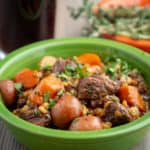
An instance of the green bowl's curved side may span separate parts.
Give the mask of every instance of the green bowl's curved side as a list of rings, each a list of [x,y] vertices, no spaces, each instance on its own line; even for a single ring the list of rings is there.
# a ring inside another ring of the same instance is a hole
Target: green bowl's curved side
[[[150,121],[149,112],[143,117],[131,123],[110,129],[105,130],[101,131],[79,132],[74,132],[43,128],[24,121],[17,117],[7,110],[2,101],[0,101],[0,116],[6,123],[16,137],[20,141],[26,145],[31,149],[40,149],[47,150],[51,148],[56,150],[63,149],[68,150],[70,149],[75,150],[83,149],[92,150],[96,150],[101,148],[107,150],[127,149],[142,138],[145,133],[149,127]],[[121,58],[126,59],[129,63],[138,68],[142,71],[145,78],[149,85],[150,85],[149,71],[150,67],[150,55],[138,50],[138,49],[127,45],[115,42],[102,39],[86,38],[68,38],[70,39],[65,39],[49,40],[36,43],[29,45],[19,49],[8,55],[6,59],[0,64],[0,79],[4,79],[13,77],[16,72],[25,67],[37,68],[37,64],[40,59],[45,55],[50,55],[66,57],[80,54],[86,52],[94,52],[99,54],[102,59],[111,56],[117,56]]]

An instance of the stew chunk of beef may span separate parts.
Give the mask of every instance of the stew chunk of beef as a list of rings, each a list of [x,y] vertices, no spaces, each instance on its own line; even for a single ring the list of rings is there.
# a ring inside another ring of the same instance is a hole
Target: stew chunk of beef
[[[16,114],[23,119],[37,125],[42,126],[46,126],[50,125],[51,119],[51,118],[50,114],[42,114],[37,111],[38,109],[37,107],[33,106],[29,107],[26,111],[22,111],[22,109],[17,109]]]
[[[79,99],[88,100],[93,100],[102,99],[104,96],[116,93],[118,88],[118,84],[110,79],[108,76],[104,75],[99,75],[101,76],[92,76],[84,77],[84,78],[80,80],[78,87],[78,97]]]
[[[121,104],[117,102],[109,101],[105,104],[104,111],[104,120],[107,121],[111,122],[113,126],[119,125],[130,122],[132,118],[131,117],[131,116],[128,111],[128,109]]]
[[[17,108],[21,108],[22,107],[26,104],[27,98],[19,98],[17,102]]]
[[[52,69],[52,72],[55,73],[61,73],[65,71],[65,68],[67,64],[71,65],[72,66],[76,66],[76,64],[72,61],[68,59],[69,60],[65,60],[61,58],[59,58],[54,65]]]

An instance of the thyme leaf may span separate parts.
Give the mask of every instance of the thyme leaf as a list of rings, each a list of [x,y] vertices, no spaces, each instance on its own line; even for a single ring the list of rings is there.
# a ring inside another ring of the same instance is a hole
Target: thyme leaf
[[[121,6],[123,7],[105,9],[101,7],[99,9],[97,13],[93,12],[92,8],[94,4],[89,1],[91,0],[83,0],[83,5],[76,9],[74,8],[70,9],[70,13],[73,18],[76,19],[83,16],[87,19],[89,26],[83,29],[84,34],[87,35],[91,36],[98,37],[106,33],[113,35],[119,35],[126,36],[130,38],[137,39],[149,40],[150,38],[150,6],[142,7],[138,6],[126,7]]]

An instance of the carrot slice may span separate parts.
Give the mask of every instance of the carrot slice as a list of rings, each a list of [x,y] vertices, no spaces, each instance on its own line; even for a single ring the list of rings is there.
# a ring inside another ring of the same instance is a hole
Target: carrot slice
[[[122,100],[120,101],[126,100],[129,105],[132,106],[136,106],[141,110],[139,111],[145,112],[146,110],[145,104],[142,98],[142,97],[138,91],[138,89],[136,87],[127,85],[123,85],[122,88],[121,86],[118,92],[119,98]]]
[[[39,78],[37,75],[38,72],[35,70],[31,70],[27,68],[24,69],[16,74],[15,79],[14,77],[15,82],[17,82],[22,83],[25,89],[28,89],[34,87],[38,84]]]
[[[38,93],[34,92],[30,95],[30,99],[33,103],[33,104],[37,105],[41,105],[43,102],[44,101],[42,95],[41,97]]]
[[[148,0],[124,0],[126,1],[120,0],[100,0],[95,6],[99,7],[100,9],[100,7],[105,8],[112,8],[110,7],[116,8],[122,6],[128,7],[136,5],[144,7],[145,6],[146,6],[150,5],[150,1]]]
[[[97,54],[91,53],[85,53],[77,57],[77,59],[80,63],[92,65],[97,65],[102,66],[102,62],[100,58]]]
[[[45,92],[50,92],[50,96],[53,98],[55,95],[56,97],[57,92],[62,89],[63,89],[63,85],[61,80],[60,79],[55,77],[54,75],[49,75],[51,76],[46,77],[40,82],[39,87],[39,91],[42,96]]]
[[[146,40],[138,39],[140,40],[136,39],[132,39],[132,38],[120,35],[110,35],[106,33],[106,34],[101,35],[106,38],[118,41],[129,44],[130,45],[132,45],[138,48],[140,48],[148,52],[150,52],[150,40]]]
[[[49,92],[49,98],[54,98],[59,90],[63,90],[64,88],[62,81],[58,78],[57,78],[53,75],[49,75],[51,76],[48,76],[42,79],[38,85],[34,90],[29,97],[30,101],[34,104],[37,105],[41,105],[43,103],[44,99],[44,94],[48,92]]]

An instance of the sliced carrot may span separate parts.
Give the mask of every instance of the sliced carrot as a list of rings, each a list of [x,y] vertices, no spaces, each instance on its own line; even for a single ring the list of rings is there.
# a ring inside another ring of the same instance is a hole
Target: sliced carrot
[[[39,87],[39,91],[42,96],[45,92],[50,92],[50,96],[53,98],[55,95],[56,97],[57,92],[62,89],[63,89],[63,85],[61,80],[60,79],[55,77],[54,75],[49,75],[51,76],[46,77],[40,82]]]
[[[34,92],[30,95],[30,99],[33,103],[33,104],[37,105],[41,105],[43,102],[44,101],[42,96],[35,92]]]
[[[140,48],[148,52],[150,52],[150,40],[144,40],[138,39],[140,40],[130,38],[125,36],[119,35],[115,35],[103,34],[102,36],[106,38],[107,38],[118,41],[129,44],[130,45],[132,45],[138,48]]]
[[[62,90],[64,87],[62,81],[58,78],[57,78],[53,75],[49,75],[51,76],[48,76],[41,80],[37,87],[34,90],[29,97],[29,99],[33,104],[37,105],[41,105],[43,103],[44,99],[44,94],[48,92],[50,93],[49,96],[49,98],[54,98],[59,90]]]
[[[110,7],[116,8],[120,6],[131,7],[129,6],[134,6],[135,5],[144,7],[145,6],[150,5],[150,1],[148,0],[101,0],[97,3],[96,4],[94,7],[96,8],[97,7],[101,8],[99,7],[106,8],[112,8]],[[97,8],[96,11],[93,12],[98,12]]]
[[[85,53],[77,57],[77,59],[80,63],[92,65],[97,65],[102,66],[102,62],[100,58],[97,54],[91,53]]]
[[[38,84],[39,78],[37,74],[38,72],[35,70],[33,70],[26,68],[16,74],[15,79],[14,77],[15,82],[17,82],[22,83],[25,89],[31,88],[36,86]]]
[[[129,105],[132,106],[136,106],[141,110],[139,111],[145,112],[146,110],[145,104],[142,98],[142,97],[138,91],[138,89],[136,87],[127,85],[122,85],[124,86],[121,86],[118,92],[119,98],[122,100],[120,101],[126,100]]]
[[[150,0],[139,0],[140,2],[140,6],[145,6],[150,5]]]

